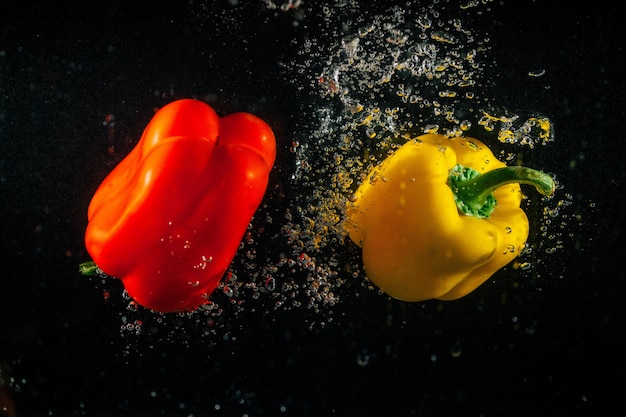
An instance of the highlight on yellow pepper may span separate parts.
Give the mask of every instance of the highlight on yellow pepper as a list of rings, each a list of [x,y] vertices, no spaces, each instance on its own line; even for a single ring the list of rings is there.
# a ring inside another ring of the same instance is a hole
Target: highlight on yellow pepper
[[[476,139],[459,137],[449,138],[436,134],[427,134],[407,142],[381,163],[374,167],[347,203],[347,230],[351,240],[361,247],[365,272],[370,280],[391,297],[406,301],[420,301],[429,299],[454,300],[469,294],[496,272],[517,257],[524,246],[529,232],[529,221],[520,205],[523,196],[519,184],[532,184],[542,194],[548,196],[554,194],[555,184],[549,174],[519,166],[507,166],[496,158],[486,145]]]

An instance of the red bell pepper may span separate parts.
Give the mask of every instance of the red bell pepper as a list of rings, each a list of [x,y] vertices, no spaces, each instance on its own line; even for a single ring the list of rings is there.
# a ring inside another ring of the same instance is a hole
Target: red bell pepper
[[[264,121],[248,113],[235,113],[220,119],[211,107],[200,101],[185,99],[168,104],[157,112],[146,128],[138,144],[105,179],[95,193],[88,210],[89,221],[85,236],[86,247],[96,265],[105,273],[121,279],[129,295],[140,304],[153,310],[163,312],[191,310],[206,302],[230,264],[251,219],[263,198],[276,154],[275,138],[271,129]]]

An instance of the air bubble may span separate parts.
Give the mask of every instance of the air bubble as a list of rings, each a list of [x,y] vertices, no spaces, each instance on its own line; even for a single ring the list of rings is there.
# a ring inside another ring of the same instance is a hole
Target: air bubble
[[[435,134],[437,133],[439,129],[439,125],[433,124],[431,125],[425,125],[423,129],[425,134]]]

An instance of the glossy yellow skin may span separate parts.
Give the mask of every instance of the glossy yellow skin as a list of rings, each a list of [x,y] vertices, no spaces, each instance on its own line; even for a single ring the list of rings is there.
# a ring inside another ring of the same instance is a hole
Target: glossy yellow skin
[[[368,278],[391,297],[406,301],[418,301],[430,299],[453,300],[467,295],[488,279],[494,273],[518,256],[528,237],[529,225],[527,217],[520,207],[522,196],[519,184],[508,184],[496,189],[493,193],[498,203],[490,218],[477,218],[459,213],[451,190],[447,183],[449,170],[457,164],[472,168],[482,173],[504,166],[482,142],[471,138],[448,138],[429,133],[407,143],[371,171],[347,204],[347,227],[350,238],[363,249],[363,262]]]

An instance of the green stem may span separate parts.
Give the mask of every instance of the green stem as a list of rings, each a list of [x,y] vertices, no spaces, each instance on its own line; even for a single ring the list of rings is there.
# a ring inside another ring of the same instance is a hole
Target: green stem
[[[554,180],[547,174],[540,171],[520,166],[503,167],[481,174],[472,169],[457,165],[450,171],[449,184],[455,195],[455,200],[460,211],[465,214],[477,217],[489,217],[495,208],[496,201],[492,194],[494,190],[508,183],[532,184],[540,193],[546,196],[552,195],[555,190]]]
[[[97,275],[99,267],[92,261],[87,261],[80,264],[79,265],[79,270],[83,275],[90,276]]]

